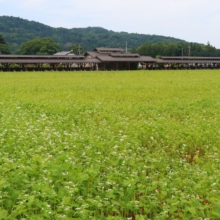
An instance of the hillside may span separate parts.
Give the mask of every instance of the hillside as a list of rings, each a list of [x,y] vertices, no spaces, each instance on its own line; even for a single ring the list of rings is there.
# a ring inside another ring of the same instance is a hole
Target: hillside
[[[0,32],[8,44],[11,50],[14,52],[19,48],[22,43],[35,38],[49,37],[61,45],[61,47],[64,51],[70,44],[80,44],[86,51],[94,49],[96,47],[118,47],[125,48],[125,43],[127,40],[129,48],[135,48],[143,44],[147,41],[154,43],[161,42],[187,42],[183,40],[171,37],[167,37],[155,35],[137,34],[138,33],[117,32],[112,31],[99,27],[75,28],[70,29],[64,28],[54,28],[47,25],[42,24],[38,22],[26,20],[21,18],[9,16],[0,16]]]

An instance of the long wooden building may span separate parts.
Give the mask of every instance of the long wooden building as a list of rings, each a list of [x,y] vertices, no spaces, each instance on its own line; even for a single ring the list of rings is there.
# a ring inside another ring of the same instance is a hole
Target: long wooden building
[[[26,71],[61,70],[69,71],[78,70],[135,70],[139,68],[146,69],[202,69],[206,68],[215,69],[220,69],[220,57],[175,57],[162,56],[160,59],[156,59],[149,56],[140,56],[139,54],[135,54],[127,52],[120,48],[95,48],[94,51],[89,51],[82,55],[78,55],[74,54],[70,51],[66,51],[57,53],[53,55],[0,55],[0,71]]]

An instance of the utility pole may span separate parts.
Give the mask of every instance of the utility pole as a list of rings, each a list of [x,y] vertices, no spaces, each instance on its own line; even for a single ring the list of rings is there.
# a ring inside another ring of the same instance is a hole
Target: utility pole
[[[79,56],[80,54],[80,46],[79,44],[78,50]]]
[[[189,44],[188,51],[188,56],[190,56],[190,50],[191,48]]]
[[[182,58],[183,56],[183,47],[182,49]]]
[[[127,40],[126,43],[126,48],[125,52],[127,53]]]

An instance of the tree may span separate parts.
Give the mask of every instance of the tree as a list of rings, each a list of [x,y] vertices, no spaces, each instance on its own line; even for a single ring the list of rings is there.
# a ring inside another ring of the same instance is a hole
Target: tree
[[[146,55],[150,56],[155,57],[158,55],[163,56],[182,56],[182,52],[183,52],[183,56],[188,56],[189,48],[190,45],[190,52],[191,56],[219,56],[220,52],[220,50],[218,50],[209,43],[206,45],[195,43],[186,44],[181,42],[177,43],[173,42],[161,42],[153,43],[149,41],[146,41],[145,43],[137,48],[132,50],[132,52],[138,53],[141,55]]]
[[[84,52],[84,48],[79,45],[75,44],[74,44],[70,46],[69,45],[68,50],[72,50],[74,52],[72,53],[78,54],[82,54]]]
[[[6,44],[6,43],[3,37],[2,36],[1,34],[0,37],[0,44]]]
[[[55,42],[50,38],[37,38],[26,42],[22,44],[18,51],[19,54],[28,54],[47,55],[51,55],[59,51],[60,51],[60,45]]]
[[[7,44],[1,34],[0,37],[0,54],[10,54],[11,52]]]

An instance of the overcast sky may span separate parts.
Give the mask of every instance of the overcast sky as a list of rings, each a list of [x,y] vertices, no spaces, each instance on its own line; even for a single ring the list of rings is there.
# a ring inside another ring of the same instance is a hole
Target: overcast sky
[[[4,15],[13,16],[35,21],[54,27],[63,27],[67,28],[82,27],[101,27],[118,32],[123,31],[131,33],[153,34],[173,37],[185,40],[191,42],[195,42],[207,44],[208,40],[215,47],[220,48],[220,0],[0,0],[0,15]]]

